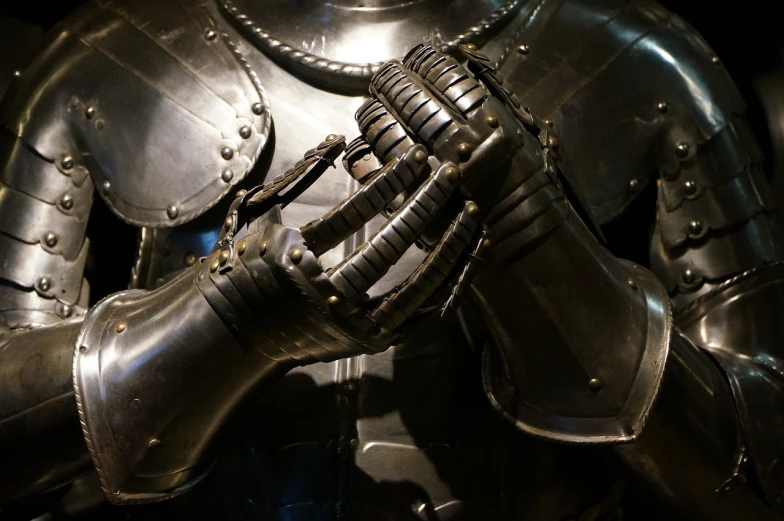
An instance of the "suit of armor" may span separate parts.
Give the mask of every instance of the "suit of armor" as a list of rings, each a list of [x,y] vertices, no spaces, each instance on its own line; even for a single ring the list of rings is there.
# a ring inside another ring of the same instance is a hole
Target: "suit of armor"
[[[31,512],[73,495],[95,475],[108,503],[158,502],[171,515],[218,519],[611,519],[621,511],[695,519],[775,519],[781,515],[784,390],[781,347],[782,245],[776,212],[739,96],[718,60],[694,30],[654,3],[605,0],[398,2],[265,3],[249,0],[198,3],[109,0],[86,4],[53,31],[39,56],[18,73],[3,100],[0,187],[0,458],[0,501],[6,513]],[[128,289],[91,305],[84,269],[90,247],[84,232],[95,192],[122,221],[140,227],[138,252]],[[650,260],[620,261],[609,252],[650,236]],[[602,246],[593,233],[620,220],[626,233]]]

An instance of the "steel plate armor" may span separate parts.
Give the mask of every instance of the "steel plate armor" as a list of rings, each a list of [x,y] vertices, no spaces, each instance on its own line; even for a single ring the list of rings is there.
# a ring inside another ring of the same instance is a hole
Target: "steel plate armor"
[[[53,29],[41,53],[14,78],[0,106],[0,318],[0,513],[30,517],[55,507],[74,514],[89,508],[91,486],[113,505],[167,500],[138,514],[200,519],[615,519],[647,512],[665,518],[776,519],[781,511],[784,390],[778,321],[783,246],[778,217],[742,101],[718,58],[689,26],[651,1],[524,0],[479,2],[259,2],[252,0],[90,1]],[[140,227],[138,250],[127,291],[91,297],[83,276],[90,251],[85,231],[95,192],[124,222]],[[655,191],[657,208],[625,229],[650,239],[650,257],[620,261],[601,240],[601,226],[629,218],[629,210]],[[135,507],[105,507],[109,519]]]

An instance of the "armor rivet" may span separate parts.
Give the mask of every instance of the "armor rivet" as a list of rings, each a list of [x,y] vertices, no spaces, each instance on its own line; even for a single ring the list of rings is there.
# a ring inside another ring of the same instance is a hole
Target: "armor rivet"
[[[328,304],[333,305],[334,305],[338,304],[340,300],[339,297],[332,295],[334,296],[330,296],[327,300]]]
[[[527,45],[522,45],[518,47],[518,52],[523,55],[527,55],[530,51],[530,47]]]
[[[459,179],[460,173],[458,169],[454,167],[448,167],[445,172],[445,176],[448,182],[452,183],[456,183]]]
[[[719,64],[720,62],[720,60],[718,56],[713,56],[711,60],[713,64]]]
[[[228,261],[230,254],[228,250],[222,250],[219,255],[219,261],[220,265],[224,265]]]
[[[232,227],[234,221],[232,216],[227,216],[224,222],[224,227],[228,229]]]
[[[58,240],[58,239],[57,235],[52,232],[48,232],[45,237],[44,240],[45,244],[49,247],[53,247],[57,244]]]
[[[426,161],[428,156],[426,152],[422,150],[417,150],[414,156],[414,160],[419,163],[422,163]]]
[[[689,224],[689,230],[691,234],[696,235],[700,234],[702,230],[702,225],[701,221],[697,220],[692,220]]]
[[[477,45],[474,43],[468,43],[464,46],[468,49],[472,51],[477,51],[478,49]]]
[[[62,160],[61,164],[63,169],[68,170],[69,170],[74,167],[74,162],[72,157],[70,156],[65,156]]]
[[[198,282],[199,281],[202,281],[204,277],[204,275],[203,274],[199,274],[197,277]]]
[[[696,191],[696,183],[693,181],[686,181],[684,184],[684,192],[688,195],[693,195]]]
[[[70,194],[66,194],[61,198],[60,203],[61,205],[64,209],[69,210],[73,207],[73,198]]]
[[[67,305],[63,304],[60,310],[61,311],[61,315],[65,318],[69,318],[72,314],[72,307],[69,305]]]
[[[259,115],[263,114],[264,110],[264,106],[260,103],[257,102],[252,105],[252,111],[255,115]]]
[[[633,289],[637,289],[638,285],[637,283],[633,278],[629,278],[627,282],[628,282],[629,287],[630,287]]]
[[[161,446],[161,441],[155,438],[154,438],[149,441],[148,446],[151,449],[159,446],[160,444]]]
[[[213,260],[215,261],[212,261],[209,267],[210,272],[216,272],[220,264],[218,260]]]
[[[95,124],[96,128],[99,129],[99,130],[104,128],[105,124],[104,120],[102,119],[98,119]]]
[[[107,180],[102,183],[102,188],[104,192],[104,193],[108,193],[111,189],[111,185],[110,181]]]
[[[117,324],[116,329],[115,329],[117,333],[122,333],[127,329],[127,325],[126,322],[121,322]]]
[[[344,385],[344,394],[348,396],[352,396],[356,394],[358,390],[358,387],[356,383],[352,382],[349,382]]]
[[[87,107],[85,110],[84,114],[87,119],[91,119],[94,117],[95,113],[95,109],[92,107]]]
[[[474,203],[470,203],[467,207],[466,209],[469,216],[474,217],[478,215],[479,213],[479,207]]]
[[[228,160],[232,159],[234,153],[232,149],[229,147],[223,147],[221,150],[221,155],[223,159]]]
[[[461,143],[458,147],[458,155],[461,161],[466,161],[470,158],[472,153],[472,149],[470,145],[466,143]]]
[[[298,248],[292,248],[289,253],[290,260],[295,264],[297,264],[302,260],[303,254],[302,250]]]
[[[47,291],[50,289],[51,285],[51,279],[48,277],[41,277],[38,282],[38,285],[41,291]]]
[[[83,345],[79,347],[79,351],[82,352],[82,353],[87,351],[87,346]]]
[[[141,408],[141,400],[137,398],[136,398],[131,401],[131,407],[135,409],[138,409],[140,406]]]
[[[335,134],[330,134],[326,136],[325,141],[328,142],[335,140],[338,136]]]
[[[206,40],[211,41],[215,39],[217,35],[217,34],[214,30],[210,29],[209,29],[205,31],[204,36]]]
[[[233,178],[234,175],[232,170],[228,169],[224,169],[221,174],[221,179],[226,182],[230,182]]]
[[[178,209],[175,205],[171,205],[166,210],[167,214],[170,219],[175,219],[178,215]]]
[[[267,244],[265,241],[261,241],[263,242],[260,242],[258,247],[259,253],[260,255],[264,255],[266,252],[267,248]]]
[[[557,150],[560,144],[558,139],[554,136],[553,137],[552,135],[548,137],[547,143],[547,147],[552,150]]]
[[[251,128],[247,126],[244,126],[240,128],[239,132],[240,136],[244,139],[247,139],[251,137],[252,131],[251,133]]]
[[[486,249],[490,247],[491,246],[491,242],[490,239],[484,239],[481,246],[484,249]]]
[[[695,281],[695,276],[694,272],[690,269],[686,269],[683,273],[682,278],[685,283],[690,284]]]
[[[191,251],[187,251],[184,256],[184,264],[187,266],[192,266],[196,263],[197,257],[195,253]]]
[[[499,121],[496,115],[491,115],[486,116],[486,123],[492,128],[497,128],[499,125]]]
[[[689,145],[685,143],[679,143],[676,148],[676,153],[679,158],[686,158],[688,154],[689,150]]]
[[[246,195],[248,190],[242,189],[236,193],[235,198],[240,198]]]
[[[16,70],[13,72],[13,76],[15,77],[19,77],[21,76],[21,72],[20,70]]]
[[[640,184],[638,180],[637,179],[633,179],[629,181],[628,185],[629,189],[632,193],[637,192],[640,186]]]
[[[349,444],[352,449],[357,449],[359,446],[359,440],[355,438],[351,440]]]
[[[597,378],[593,378],[589,380],[588,385],[590,391],[594,393],[596,393],[600,391],[602,387],[602,381]]]
[[[666,113],[668,110],[668,104],[665,102],[659,102],[657,105],[657,109],[658,109],[660,113]]]
[[[245,240],[243,240],[239,242],[237,248],[238,254],[241,255],[245,252],[247,243]]]
[[[548,119],[543,122],[548,126],[552,128],[553,126],[553,121]]]

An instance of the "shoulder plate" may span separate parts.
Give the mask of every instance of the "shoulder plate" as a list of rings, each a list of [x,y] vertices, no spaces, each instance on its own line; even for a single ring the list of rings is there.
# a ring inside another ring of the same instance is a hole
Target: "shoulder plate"
[[[693,148],[709,140],[727,126],[733,114],[743,113],[745,107],[731,79],[711,49],[689,25],[653,2],[622,2],[603,0],[599,2],[544,2],[536,16],[519,18],[506,43],[499,42],[485,48],[503,61],[500,71],[515,89],[524,105],[551,124],[564,145],[562,152],[574,169],[573,175],[580,179],[593,212],[602,224],[616,217],[638,194],[654,172],[678,167],[677,145],[684,142]]]
[[[212,206],[249,172],[266,142],[271,122],[266,97],[255,74],[237,50],[203,10],[192,3],[112,0],[86,6],[59,27],[52,35],[44,51],[14,83],[0,112],[0,121],[38,153],[64,170],[89,172],[106,203],[124,220],[135,225],[158,227],[173,226],[192,219]]]

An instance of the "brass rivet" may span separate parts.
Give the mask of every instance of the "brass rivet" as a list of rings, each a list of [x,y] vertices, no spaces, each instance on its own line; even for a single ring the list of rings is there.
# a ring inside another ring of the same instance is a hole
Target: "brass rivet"
[[[683,272],[682,277],[684,282],[688,284],[694,282],[695,278],[695,274],[691,269],[687,269]]]
[[[211,29],[207,29],[204,34],[205,40],[206,38],[209,42],[215,39],[217,35],[215,31]]]
[[[13,72],[13,76],[15,77],[19,77],[21,76],[21,72],[20,70],[16,70]]]
[[[419,163],[422,163],[426,161],[428,156],[426,152],[422,150],[417,150],[414,156],[414,160]]]
[[[300,249],[295,247],[290,250],[289,255],[290,259],[294,264],[298,264],[302,259],[303,257],[303,253]]]
[[[696,183],[693,181],[686,181],[684,184],[684,192],[688,195],[692,195],[696,193]]]
[[[236,193],[235,198],[240,198],[246,195],[248,190],[242,189]]]
[[[468,143],[463,143],[458,146],[458,155],[461,161],[467,161],[471,156],[472,152],[472,148]]]
[[[223,147],[221,150],[221,155],[223,159],[228,160],[232,159],[234,152],[230,147]]]
[[[334,296],[330,296],[327,300],[328,304],[333,305],[334,305],[338,304],[340,300],[339,297],[332,295]]]
[[[679,158],[686,158],[688,154],[689,150],[689,145],[685,143],[679,143],[676,148],[676,153]]]
[[[523,55],[527,55],[530,51],[530,47],[527,45],[522,45],[518,47],[518,52]]]
[[[50,232],[46,234],[45,239],[45,244],[49,247],[53,247],[57,244],[58,240],[58,239],[57,235],[52,232]]]
[[[92,107],[87,107],[85,110],[85,116],[87,119],[91,119],[94,117],[95,113],[95,109]]]
[[[251,129],[247,126],[244,126],[240,128],[239,132],[240,136],[244,139],[247,139],[251,137],[252,133]]]
[[[467,205],[467,212],[469,216],[475,217],[479,212],[479,208],[475,203],[471,203]]]
[[[660,113],[666,113],[668,110],[668,104],[665,102],[659,102],[657,105],[657,109],[658,109]]]
[[[210,271],[210,272],[214,272],[218,269],[219,265],[220,265],[218,260],[217,259],[212,261],[209,267]]]
[[[691,234],[696,235],[700,234],[703,228],[702,229],[702,224],[700,220],[692,220],[689,224],[689,230]]]
[[[252,105],[252,112],[256,115],[261,115],[264,111],[264,106],[260,103],[257,102]]]
[[[243,240],[239,242],[237,248],[238,254],[241,255],[245,252],[246,246],[247,244],[245,240]]]
[[[38,282],[38,284],[39,288],[43,291],[48,291],[51,287],[51,281],[49,277],[41,277]]]
[[[468,49],[472,51],[477,51],[478,49],[477,45],[474,43],[468,43],[464,46]]]
[[[455,167],[448,167],[445,172],[445,176],[448,182],[455,183],[459,180],[460,174],[459,170]]]
[[[224,169],[221,174],[221,179],[226,182],[230,182],[233,178],[234,175],[232,170],[228,169]]]
[[[548,137],[548,148],[552,150],[557,150],[560,144],[558,139],[554,136],[552,136],[552,135]]]
[[[73,207],[74,201],[72,196],[68,194],[64,194],[60,201],[61,206],[65,209],[69,210]]]
[[[74,162],[72,157],[70,156],[65,156],[61,162],[62,168],[66,170],[70,170],[74,166]]]
[[[148,444],[148,447],[152,449],[161,445],[161,441],[155,438],[154,438],[150,440]]]
[[[232,216],[227,216],[224,222],[224,227],[227,228],[231,228],[231,225],[232,227],[234,221]]]
[[[228,250],[222,250],[219,254],[219,261],[220,265],[225,265],[228,260],[230,255]]]
[[[629,287],[633,288],[631,289],[636,289],[638,288],[638,284],[637,283],[633,278],[629,278],[627,282],[628,282]]]
[[[61,313],[64,318],[69,318],[72,314],[72,307],[64,304],[61,308]]]
[[[335,134],[330,134],[326,136],[325,141],[329,142],[334,140],[337,139],[338,136]]]
[[[178,209],[175,205],[171,205],[167,208],[166,213],[167,211],[167,216],[171,219],[175,219],[178,215]]]
[[[589,380],[588,385],[590,391],[594,393],[596,393],[600,391],[602,387],[602,381],[597,378],[593,378]]]
[[[490,239],[484,239],[484,241],[482,243],[482,248],[486,249],[490,247],[492,243],[491,243]]]
[[[499,125],[499,121],[496,115],[491,114],[486,117],[486,123],[492,128],[497,128]]]
[[[111,190],[112,186],[109,180],[102,182],[102,188],[104,193],[107,193]]]
[[[263,242],[260,242],[258,247],[259,253],[260,254],[262,255],[266,253],[267,248],[267,244],[265,241],[261,241]]]
[[[548,126],[552,128],[553,126],[553,121],[549,119],[544,120],[544,122],[547,126]]]
[[[713,56],[711,60],[713,64],[719,64],[720,62],[720,60],[718,56]]]
[[[116,329],[115,329],[117,333],[121,333],[125,331],[127,329],[127,325],[126,322],[121,322],[117,324]]]
[[[633,179],[629,181],[628,185],[631,192],[637,192],[640,186],[640,184],[638,180],[637,179]]]

